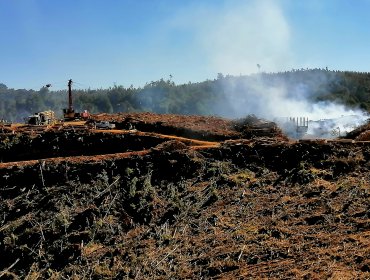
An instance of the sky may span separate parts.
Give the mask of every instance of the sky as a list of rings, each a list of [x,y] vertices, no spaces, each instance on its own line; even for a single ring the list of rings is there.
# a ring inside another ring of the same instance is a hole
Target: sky
[[[369,71],[370,51],[370,0],[185,0],[181,1],[171,0],[0,0],[0,82],[11,88],[39,89],[49,83],[54,90],[66,88],[68,79],[73,79],[75,87],[82,89],[92,88],[107,88],[116,85],[142,87],[148,82],[164,79],[171,79],[177,84],[215,79],[218,73],[234,75],[247,75],[260,70],[267,72],[283,71],[300,68],[328,68],[332,70]]]

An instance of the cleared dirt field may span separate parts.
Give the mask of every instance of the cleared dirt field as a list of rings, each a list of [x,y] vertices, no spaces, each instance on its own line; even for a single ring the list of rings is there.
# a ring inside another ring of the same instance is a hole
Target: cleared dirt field
[[[252,118],[234,121],[209,117],[144,114],[94,115],[95,120],[107,120],[115,122],[117,131],[98,131],[83,123],[52,127],[3,127],[1,132],[0,195],[0,279],[7,279],[232,279],[370,279],[370,142],[352,140],[367,131],[365,129],[351,139],[331,141],[320,140],[292,141],[286,138],[275,124]]]

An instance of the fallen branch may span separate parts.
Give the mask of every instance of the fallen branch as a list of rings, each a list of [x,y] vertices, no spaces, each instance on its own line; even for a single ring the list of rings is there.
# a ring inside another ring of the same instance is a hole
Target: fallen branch
[[[157,268],[160,263],[164,261],[164,260],[168,258],[168,256],[174,252],[179,247],[177,246],[167,254],[165,255],[167,256],[163,257],[160,261],[158,261],[154,268]]]
[[[20,259],[18,258],[14,263],[7,268],[1,272],[0,273],[0,278],[6,274],[8,272],[18,263]]]

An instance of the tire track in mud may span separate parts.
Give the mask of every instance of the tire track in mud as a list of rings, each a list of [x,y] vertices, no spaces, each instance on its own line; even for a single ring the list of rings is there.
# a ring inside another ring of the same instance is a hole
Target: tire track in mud
[[[22,167],[35,165],[40,163],[45,164],[57,164],[62,162],[75,163],[85,163],[89,162],[91,163],[100,161],[105,160],[113,160],[135,156],[142,156],[146,155],[150,153],[151,149],[146,149],[139,151],[123,152],[103,154],[91,155],[87,156],[83,155],[79,156],[53,157],[20,161],[13,161],[2,163],[0,163],[0,168],[10,168],[14,166]],[[107,134],[134,134],[137,136],[150,136],[160,138],[166,141],[176,140],[185,144],[191,149],[195,149],[197,150],[211,148],[216,148],[220,146],[220,142],[215,142],[205,141],[171,135],[167,135],[155,133],[150,133],[138,131],[126,130],[103,130],[93,129],[88,132]]]

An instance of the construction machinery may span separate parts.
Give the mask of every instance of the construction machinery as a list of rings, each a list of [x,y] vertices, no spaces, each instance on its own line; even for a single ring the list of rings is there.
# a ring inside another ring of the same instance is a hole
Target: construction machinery
[[[90,115],[86,109],[83,113],[81,113],[75,112],[73,107],[72,90],[72,84],[73,82],[71,78],[68,82],[68,108],[63,109],[63,114],[65,122],[66,121],[80,120],[81,119],[86,120],[88,119]]]
[[[49,111],[44,111],[36,113],[35,114],[28,117],[26,121],[28,123],[26,124],[35,125],[51,125],[56,123],[56,120],[54,111],[48,110]]]

